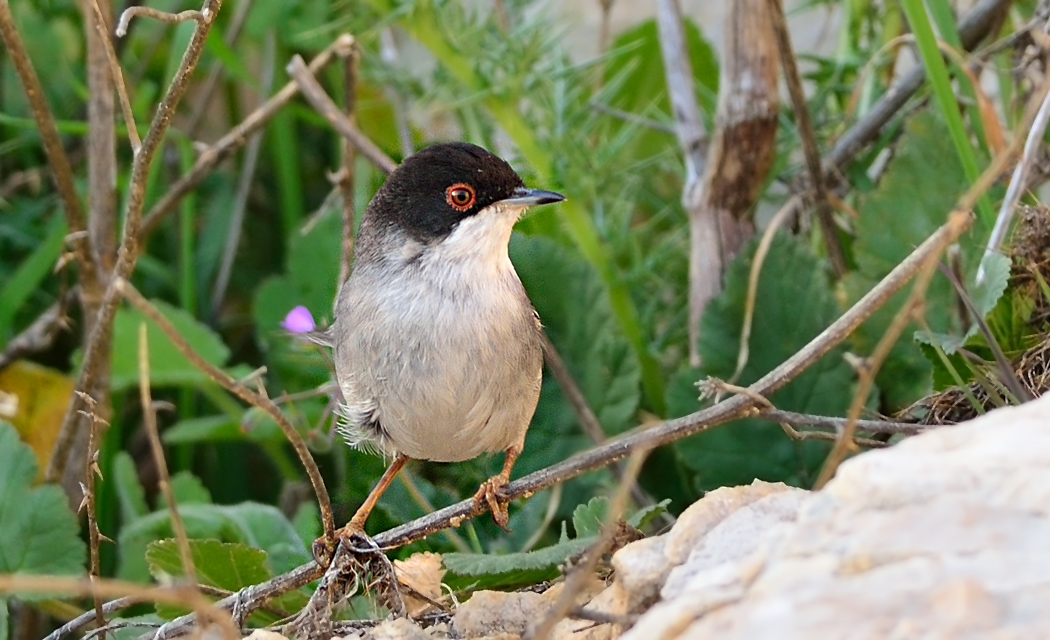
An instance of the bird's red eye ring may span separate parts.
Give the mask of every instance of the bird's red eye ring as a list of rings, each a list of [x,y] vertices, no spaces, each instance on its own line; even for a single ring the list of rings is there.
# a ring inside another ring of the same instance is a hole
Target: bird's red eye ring
[[[476,203],[476,193],[473,187],[464,183],[456,183],[445,190],[447,204],[457,211],[467,211]]]

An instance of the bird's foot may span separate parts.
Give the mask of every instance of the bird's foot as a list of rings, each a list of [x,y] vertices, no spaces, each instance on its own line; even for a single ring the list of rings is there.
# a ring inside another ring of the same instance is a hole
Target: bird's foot
[[[334,536],[331,540],[323,536],[316,539],[312,545],[312,555],[319,566],[327,568],[330,564],[340,544],[345,541],[349,547],[353,548],[352,539],[358,535],[366,535],[363,526],[351,520],[348,524],[334,532]]]
[[[487,504],[497,525],[506,532],[511,532],[509,525],[509,513],[508,506],[511,500],[502,493],[503,488],[509,483],[509,479],[501,474],[488,479],[482,483],[479,489],[473,498],[476,503],[483,506]]]

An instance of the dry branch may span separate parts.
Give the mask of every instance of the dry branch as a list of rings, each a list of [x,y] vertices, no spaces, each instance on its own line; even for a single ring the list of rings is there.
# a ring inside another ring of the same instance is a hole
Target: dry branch
[[[138,233],[141,222],[150,167],[170,124],[177,106],[188,86],[190,76],[204,50],[204,45],[214,19],[221,5],[221,0],[206,0],[202,14],[209,18],[198,23],[171,83],[159,105],[140,149],[133,159],[128,191],[124,232],[116,263],[84,348],[84,357],[76,388],[91,393],[102,386],[109,359],[109,344],[119,296],[114,282],[131,276],[139,255]],[[77,417],[82,403],[75,394],[71,400],[48,465],[46,479],[53,482],[63,477],[77,433]]]

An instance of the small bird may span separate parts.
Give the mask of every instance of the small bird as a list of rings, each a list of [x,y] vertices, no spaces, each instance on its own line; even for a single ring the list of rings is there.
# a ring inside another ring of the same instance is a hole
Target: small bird
[[[543,336],[540,321],[508,256],[511,229],[529,207],[563,201],[559,193],[526,188],[518,174],[503,160],[480,147],[465,143],[448,143],[429,147],[406,159],[379,190],[365,212],[357,241],[355,267],[338,295],[334,322],[330,330],[337,381],[342,394],[337,429],[349,445],[394,457],[392,463],[361,507],[338,535],[348,537],[360,531],[381,495],[410,458],[448,463],[469,460],[487,452],[505,451],[506,459],[501,473],[482,484],[474,499],[489,504],[496,522],[506,530],[510,516],[500,494],[523,447],[525,434],[538,403],[541,381]]]

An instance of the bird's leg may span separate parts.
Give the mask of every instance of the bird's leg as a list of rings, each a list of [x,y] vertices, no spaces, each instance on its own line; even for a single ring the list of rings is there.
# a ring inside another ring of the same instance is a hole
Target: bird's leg
[[[335,539],[330,549],[327,540],[323,537],[316,540],[313,546],[313,554],[316,561],[324,567],[329,563],[321,560],[330,560],[335,549],[341,540],[350,540],[355,534],[364,533],[364,527],[371,513],[380,499],[397,475],[409,460],[407,456],[399,453],[351,519],[346,525],[335,532]]]
[[[501,472],[497,475],[490,478],[483,483],[474,497],[475,502],[488,505],[495,521],[503,530],[510,532],[509,526],[509,513],[508,506],[510,501],[501,494],[502,489],[509,483],[512,470],[523,449],[523,443],[519,443],[507,449],[505,461]]]

